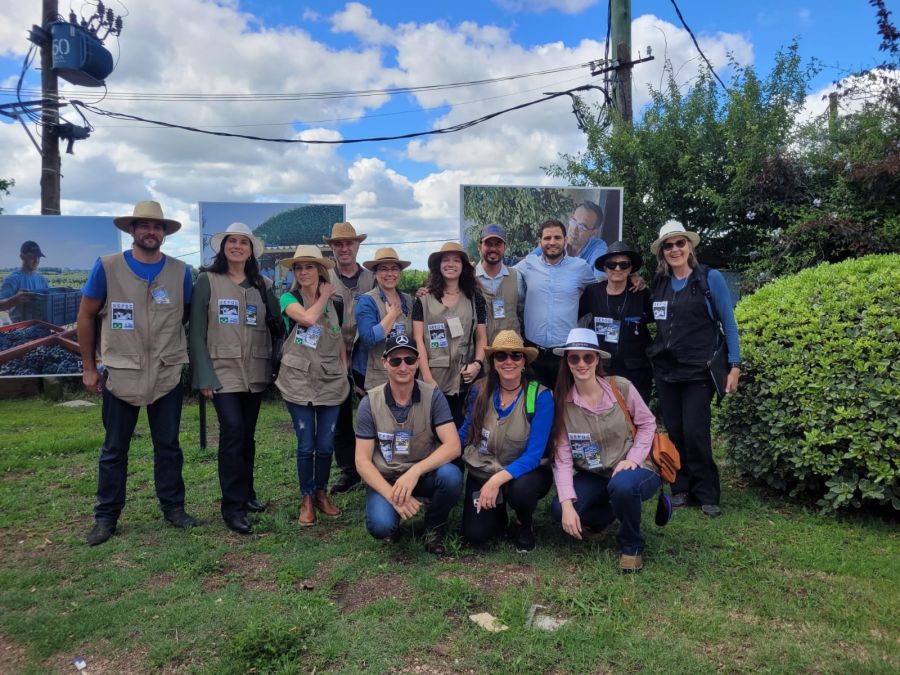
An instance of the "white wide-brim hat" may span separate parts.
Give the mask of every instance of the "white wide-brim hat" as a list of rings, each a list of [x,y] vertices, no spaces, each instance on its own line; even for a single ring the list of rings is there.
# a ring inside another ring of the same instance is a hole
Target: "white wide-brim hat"
[[[140,201],[135,205],[132,216],[118,217],[114,219],[114,225],[119,229],[129,234],[133,234],[133,224],[137,221],[143,221],[158,222],[164,225],[165,235],[170,235],[179,230],[182,226],[180,222],[172,219],[164,218],[161,206],[157,201]]]
[[[694,248],[700,243],[700,237],[696,232],[688,231],[684,228],[683,224],[675,220],[669,220],[661,228],[658,239],[651,244],[650,249],[653,255],[656,255],[661,244],[667,239],[676,236],[681,236],[689,240]]]
[[[553,353],[558,356],[564,356],[566,351],[597,351],[602,359],[611,359],[611,354],[605,351],[600,349],[597,336],[594,331],[587,328],[572,328],[568,334],[566,344],[561,347],[553,349]]]
[[[258,259],[262,256],[265,248],[265,242],[254,235],[252,230],[248,225],[238,222],[234,222],[229,225],[224,232],[220,232],[211,236],[209,244],[214,253],[218,254],[221,249],[222,243],[228,235],[243,235],[250,239],[252,243],[254,256]]]

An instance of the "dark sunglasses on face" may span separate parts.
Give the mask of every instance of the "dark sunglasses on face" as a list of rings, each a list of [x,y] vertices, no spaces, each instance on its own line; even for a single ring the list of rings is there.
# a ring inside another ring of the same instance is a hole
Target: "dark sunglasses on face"
[[[402,362],[409,366],[415,365],[418,360],[416,356],[409,355],[402,357],[390,357],[387,362],[393,367],[399,367]]]
[[[503,362],[510,358],[515,362],[520,362],[524,358],[524,354],[521,352],[497,352],[492,356],[496,362]]]
[[[574,366],[579,364],[583,360],[585,364],[589,366],[595,363],[597,359],[597,354],[592,352],[582,354],[570,353],[567,354],[567,360],[568,364]]]
[[[604,267],[609,270],[614,270],[618,269],[623,270],[629,269],[633,266],[630,261],[604,261]]]
[[[668,251],[675,247],[682,249],[686,246],[687,240],[683,238],[673,241],[667,241],[663,243],[662,247],[664,251]]]

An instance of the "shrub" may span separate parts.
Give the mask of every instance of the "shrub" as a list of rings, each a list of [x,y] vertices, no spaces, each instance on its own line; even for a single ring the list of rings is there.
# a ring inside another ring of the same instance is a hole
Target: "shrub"
[[[878,255],[819,266],[770,283],[740,302],[735,313],[741,333],[744,368],[738,392],[728,397],[716,414],[716,425],[740,471],[794,496],[814,497],[825,510],[890,503],[900,511],[900,277],[900,255]]]

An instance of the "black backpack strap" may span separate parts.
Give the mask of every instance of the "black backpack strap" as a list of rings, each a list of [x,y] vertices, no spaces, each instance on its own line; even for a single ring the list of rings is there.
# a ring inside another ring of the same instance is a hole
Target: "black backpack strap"
[[[339,325],[341,327],[343,326],[344,318],[344,304],[343,297],[338,294],[336,294],[331,297],[331,300],[334,304]]]

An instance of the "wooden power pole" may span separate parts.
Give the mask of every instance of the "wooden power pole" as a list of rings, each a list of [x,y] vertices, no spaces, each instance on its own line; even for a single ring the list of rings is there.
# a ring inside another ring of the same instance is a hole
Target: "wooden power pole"
[[[631,0],[611,0],[611,51],[613,58],[621,64],[615,71],[615,78],[612,96],[617,111],[624,122],[630,124],[633,118],[632,105],[631,24]]]
[[[47,40],[41,48],[42,112],[41,143],[42,170],[40,182],[41,192],[41,215],[60,215],[60,175],[61,164],[57,131],[59,120],[58,89],[58,79],[52,68],[52,40]],[[42,0],[42,16],[41,27],[46,27],[48,23],[58,18],[58,0]]]

